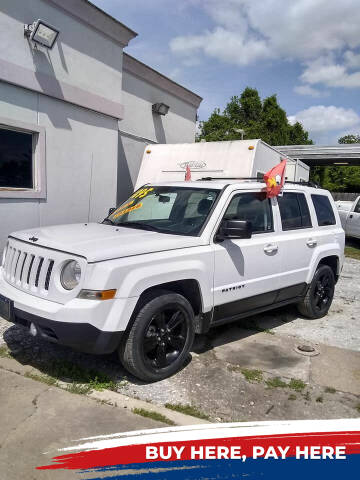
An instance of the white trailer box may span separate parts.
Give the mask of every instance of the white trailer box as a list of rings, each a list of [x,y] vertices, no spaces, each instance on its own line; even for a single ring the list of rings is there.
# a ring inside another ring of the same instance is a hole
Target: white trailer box
[[[250,177],[260,177],[286,157],[288,163],[286,173],[287,179],[293,181],[309,181],[309,167],[299,161],[294,160],[281,153],[261,140],[248,140],[192,143],[184,144],[160,144],[148,145],[145,150],[136,184],[136,189],[145,184],[166,181],[183,181],[187,166],[190,167],[192,181],[205,177],[229,177],[233,178]]]

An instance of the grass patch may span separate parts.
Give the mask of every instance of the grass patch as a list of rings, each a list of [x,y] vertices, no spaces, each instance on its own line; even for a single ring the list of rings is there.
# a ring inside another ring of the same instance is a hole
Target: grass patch
[[[263,375],[262,371],[254,369],[253,370],[247,369],[241,369],[241,372],[244,376],[247,381],[252,383],[256,382],[257,383],[261,382],[263,379]]]
[[[163,415],[157,412],[148,410],[141,408],[135,408],[131,411],[135,414],[142,416],[146,418],[150,418],[156,421],[158,421],[164,423],[168,425],[175,425],[175,423],[171,420]]]
[[[266,384],[268,387],[269,388],[284,388],[288,387],[288,384],[286,382],[282,381],[280,377],[274,377],[274,378],[266,380]]]
[[[293,401],[297,399],[296,395],[294,394],[290,394],[288,398],[288,400],[289,400]]]
[[[291,379],[291,380],[288,386],[292,389],[298,392],[301,392],[306,386],[306,385],[302,380],[296,379]]]
[[[7,346],[3,345],[4,346],[0,346],[0,358],[12,358],[11,353]]]
[[[332,387],[326,387],[325,390],[326,393],[330,393],[332,394],[336,393],[336,389]]]
[[[91,388],[90,385],[86,384],[72,383],[68,385],[67,384],[66,391],[67,391],[74,394],[82,395],[86,395],[91,392]]]
[[[355,408],[357,408],[355,409],[359,412],[357,413],[360,413],[360,403],[358,403]]]
[[[51,385],[58,385],[56,381],[61,380],[68,383],[65,389],[71,393],[82,394],[87,394],[94,390],[99,391],[107,390],[117,391],[119,384],[110,378],[107,374],[91,369],[84,368],[71,362],[63,360],[53,360],[51,363],[42,368],[44,375],[32,374],[28,374],[29,378]],[[125,384],[127,380],[122,380],[121,385]]]
[[[166,403],[165,406],[166,408],[188,415],[198,418],[206,420],[209,420],[210,418],[209,416],[199,410],[195,407],[191,405],[175,404]]]
[[[354,247],[346,246],[345,249],[345,256],[351,258],[358,260],[360,260],[360,249]]]
[[[270,334],[271,335],[275,335],[275,332],[273,330],[269,329],[261,329],[261,328],[258,330],[264,333]]]
[[[29,372],[26,372],[24,376],[31,379],[48,385],[52,385],[57,386],[57,380],[51,376],[38,374]]]
[[[118,385],[107,374],[91,369],[87,369],[65,360],[54,360],[46,369],[46,373],[50,376],[66,381],[71,381],[74,385],[74,390],[77,390],[81,384],[85,384],[89,391],[93,390],[100,391],[107,389],[115,391]]]
[[[321,403],[323,403],[323,398],[324,397],[320,396],[316,398],[316,402]]]

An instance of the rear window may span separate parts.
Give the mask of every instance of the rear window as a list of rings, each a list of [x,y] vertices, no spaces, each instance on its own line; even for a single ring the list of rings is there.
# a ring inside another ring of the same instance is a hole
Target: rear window
[[[324,195],[313,194],[311,195],[314,206],[316,213],[319,226],[336,225],[336,221],[332,206],[328,197]]]
[[[282,197],[278,197],[278,201],[280,212],[282,224],[282,229],[286,231],[287,230],[299,229],[312,227],[311,219],[307,201],[304,194],[300,193],[284,193]]]

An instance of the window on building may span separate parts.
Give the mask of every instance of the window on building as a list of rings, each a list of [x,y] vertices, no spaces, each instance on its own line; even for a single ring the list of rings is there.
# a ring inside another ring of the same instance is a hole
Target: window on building
[[[0,128],[0,188],[9,189],[34,189],[34,184],[33,146],[33,134],[5,128]]]
[[[278,196],[278,201],[280,212],[283,230],[290,230],[306,228],[311,228],[312,226],[310,214],[308,206],[307,201],[304,194],[300,193],[284,193],[282,197]]]
[[[273,223],[272,208],[269,199],[266,198],[266,194],[262,192],[257,193],[242,193],[234,196],[229,205],[225,214],[224,219],[228,220],[233,219],[247,221],[251,222],[253,233],[265,233],[273,231]]]
[[[320,226],[335,225],[336,223],[334,212],[328,197],[324,195],[313,194],[311,195],[318,221],[318,225]]]

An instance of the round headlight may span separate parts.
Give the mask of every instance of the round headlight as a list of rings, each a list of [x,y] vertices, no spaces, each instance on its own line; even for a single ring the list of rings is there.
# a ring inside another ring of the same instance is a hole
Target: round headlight
[[[71,260],[64,265],[62,269],[60,278],[63,288],[67,290],[72,290],[79,284],[81,276],[81,268],[78,262],[74,260]]]

